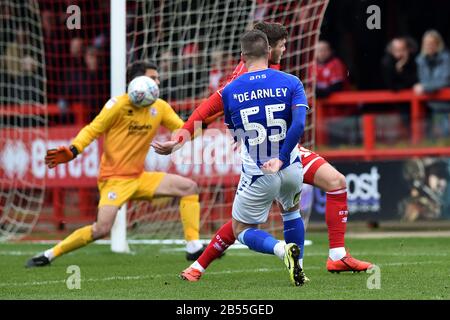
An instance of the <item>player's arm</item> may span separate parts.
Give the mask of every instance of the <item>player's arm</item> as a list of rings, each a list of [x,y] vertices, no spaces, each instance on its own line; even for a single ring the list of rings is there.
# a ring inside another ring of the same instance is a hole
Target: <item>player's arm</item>
[[[235,127],[232,121],[231,114],[228,107],[228,100],[227,102],[226,97],[224,94],[223,98],[224,104],[224,122],[230,132],[232,137],[233,137],[234,143],[238,143],[240,139],[240,137],[238,137]],[[223,93],[226,94],[226,92],[228,91],[224,90]]]
[[[291,102],[292,122],[287,131],[285,140],[279,154],[278,159],[272,159],[265,163],[262,168],[266,173],[277,173],[284,163],[289,163],[292,150],[297,147],[298,143],[303,135],[306,121],[306,114],[308,109],[309,109],[305,92],[299,79],[293,90],[292,98]]]
[[[176,130],[181,129],[175,134],[181,136],[188,135],[189,137],[189,133],[182,129],[184,122],[167,102],[163,100],[158,100],[158,103],[163,103],[163,111],[162,120],[161,124],[172,132]],[[182,146],[178,143],[178,139],[174,139],[168,141],[162,142],[154,141],[150,144],[155,150],[158,154],[167,155],[179,149]]]
[[[219,116],[223,113],[223,108],[222,97],[216,92],[207,99],[202,102],[194,111],[186,122],[182,126],[181,130],[177,131],[172,139],[173,140],[162,143],[154,141],[152,144],[158,154],[166,155],[172,153],[180,148],[195,135],[195,124],[199,122],[203,124],[209,124],[215,120]]]
[[[223,115],[223,105],[222,96],[223,88],[222,88],[203,101],[193,112],[183,126],[179,133],[175,134],[174,138],[169,142],[161,144],[160,142],[158,148],[154,147],[157,153],[166,155],[171,153],[175,150],[181,148],[183,144],[189,140],[188,138],[196,137],[197,133],[195,124],[199,123],[208,125],[214,121],[219,117]],[[227,83],[231,82],[243,72],[244,65],[242,61],[235,69],[232,75],[228,80]]]
[[[182,128],[190,132],[191,136],[195,136],[195,123],[200,122],[207,125],[215,121],[216,119],[224,114],[224,107],[222,99],[222,96],[224,88],[222,88],[213,94],[207,99],[202,102],[193,112]],[[231,76],[227,80],[227,84],[231,82],[242,74],[245,70],[245,64],[241,61],[236,67],[233,72]]]
[[[110,128],[119,115],[120,109],[119,107],[115,107],[116,101],[113,97],[107,102],[102,110],[92,122],[81,130],[72,142],[70,146],[61,146],[56,149],[47,150],[45,161],[49,168],[54,168],[59,164],[68,162],[76,158],[78,154],[82,153],[87,146],[94,140],[98,138],[101,134]]]
[[[280,151],[279,158],[283,163],[290,162],[290,155],[292,151],[297,145],[303,135],[306,121],[306,115],[309,108],[307,99],[304,88],[299,79],[294,85],[291,102],[292,114],[292,122],[286,134],[286,138]]]
[[[183,129],[188,131],[193,138],[195,135],[195,124],[198,123],[205,124],[207,125],[211,123],[220,116],[223,115],[223,105],[222,98],[219,92],[216,92],[202,102],[193,112],[184,125]]]
[[[185,123],[184,122],[173,109],[170,105],[170,104],[163,100],[157,100],[160,101],[163,105],[163,110],[162,120],[161,124],[172,132],[178,129],[182,128]]]

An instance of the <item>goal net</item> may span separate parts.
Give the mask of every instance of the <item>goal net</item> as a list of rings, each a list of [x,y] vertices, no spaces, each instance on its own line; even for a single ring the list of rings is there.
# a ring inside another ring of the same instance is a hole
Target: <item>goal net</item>
[[[37,1],[29,1],[0,1],[0,114],[0,241],[19,238],[29,233],[34,226],[40,214],[45,188],[45,167],[41,158],[35,156],[45,153],[47,129],[44,52],[42,31],[38,5]]]
[[[255,21],[280,22],[287,27],[289,34],[282,64],[282,70],[299,76],[304,84],[311,106],[303,143],[306,148],[314,148],[314,94],[315,84],[311,69],[323,16],[329,0],[232,0],[228,1],[212,0],[167,0],[163,1],[128,1],[128,65],[144,60],[153,60],[158,64],[161,78],[161,97],[169,101],[176,111],[186,119],[200,102],[222,86],[240,59],[239,37],[247,30],[251,29]],[[195,140],[172,158],[159,156],[151,151],[147,160],[148,170],[160,170],[189,176],[198,182],[201,190],[201,236],[210,234],[231,217],[231,206],[241,166],[235,161],[229,162],[220,160],[235,160],[231,153],[235,153],[227,143],[224,127],[219,121],[209,127],[217,128],[214,132],[204,131],[204,136]],[[128,223],[132,230],[131,235],[137,237],[143,234],[164,237],[183,238],[176,199],[157,199],[151,203],[133,202],[128,208]],[[274,206],[267,227],[272,231],[281,230],[282,224]],[[155,139],[164,140],[169,138],[168,132],[162,131]],[[201,162],[191,161],[198,154]]]

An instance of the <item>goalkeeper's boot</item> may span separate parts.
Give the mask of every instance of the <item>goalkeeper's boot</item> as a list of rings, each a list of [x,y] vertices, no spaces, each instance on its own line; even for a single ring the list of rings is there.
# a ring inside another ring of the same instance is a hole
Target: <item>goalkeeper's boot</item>
[[[50,260],[42,253],[28,260],[25,266],[26,268],[39,267],[50,265]]]
[[[203,245],[200,249],[192,253],[186,252],[186,259],[189,261],[196,261],[201,255],[204,251],[205,250],[205,246]]]
[[[202,275],[202,272],[199,270],[192,267],[189,267],[186,269],[179,275],[180,279],[185,280],[191,282],[195,282],[199,281]]]
[[[372,263],[364,261],[359,260],[353,257],[347,252],[345,256],[342,259],[334,261],[328,258],[327,263],[327,270],[332,273],[349,272],[353,272],[353,273],[357,272],[366,271],[372,267]]]
[[[285,251],[284,262],[289,272],[290,279],[291,283],[297,286],[302,286],[305,282],[305,275],[299,263],[300,249],[295,243],[285,244]]]

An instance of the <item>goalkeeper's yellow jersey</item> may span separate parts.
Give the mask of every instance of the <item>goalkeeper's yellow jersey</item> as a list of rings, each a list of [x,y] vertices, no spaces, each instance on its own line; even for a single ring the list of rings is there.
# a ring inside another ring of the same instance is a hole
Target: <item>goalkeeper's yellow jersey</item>
[[[168,103],[161,99],[156,100],[150,107],[140,108],[133,106],[129,99],[127,93],[110,99],[104,106],[102,110],[92,122],[81,130],[72,143],[80,153],[95,139],[104,134],[103,153],[101,160],[99,176],[99,180],[106,180],[112,178],[137,178],[144,170],[144,165],[145,159],[150,147],[151,142],[161,125],[172,131],[181,128],[184,123],[174,111]]]

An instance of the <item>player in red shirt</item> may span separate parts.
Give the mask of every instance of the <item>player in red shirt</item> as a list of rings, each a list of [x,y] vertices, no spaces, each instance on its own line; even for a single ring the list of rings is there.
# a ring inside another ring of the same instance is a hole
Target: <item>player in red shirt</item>
[[[364,271],[371,267],[371,263],[358,260],[352,257],[345,249],[345,235],[348,212],[347,205],[346,177],[332,167],[327,161],[315,153],[300,146],[304,177],[303,182],[317,187],[326,192],[326,222],[328,227],[329,249],[329,257],[326,265],[329,272],[354,271]],[[190,281],[198,281],[202,274],[212,261],[220,257],[227,248],[236,241],[232,229],[232,218],[219,229],[201,256],[188,268],[181,273],[181,278]],[[223,103],[221,97],[222,89],[212,95],[195,109],[183,128],[193,135],[195,122],[210,123],[223,114]],[[285,49],[285,45],[288,33],[283,25],[276,23],[261,23],[256,24],[254,28],[263,31],[268,37],[271,48],[271,68],[280,69],[280,61]],[[186,139],[181,134],[173,140],[166,142],[152,142],[157,153],[164,154],[169,154],[184,145]],[[247,71],[242,60],[234,71],[229,82]]]

